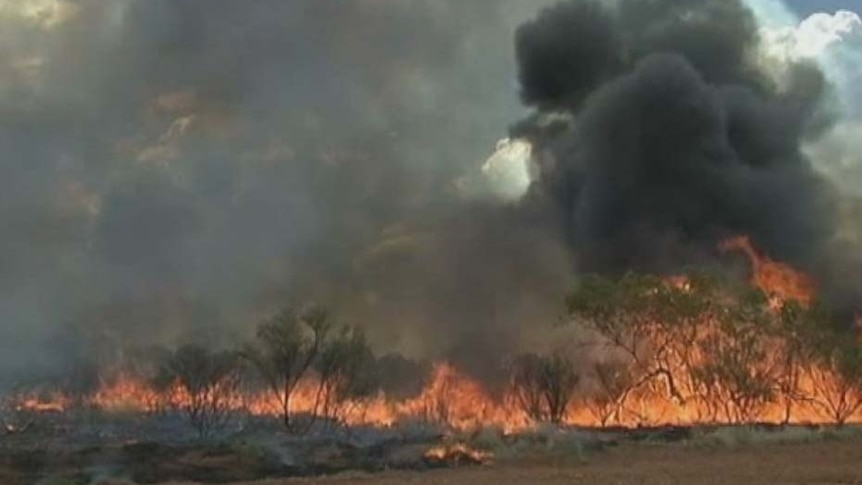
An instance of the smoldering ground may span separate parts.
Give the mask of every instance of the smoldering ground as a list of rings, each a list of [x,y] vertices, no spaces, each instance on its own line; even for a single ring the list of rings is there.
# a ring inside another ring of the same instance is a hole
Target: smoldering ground
[[[474,2],[369,0],[357,1],[74,1],[29,11],[10,9],[3,18],[0,118],[3,249],[0,257],[2,368],[8,379],[66,369],[79,359],[121,361],[130,344],[172,344],[192,340],[224,346],[246,337],[260,319],[280,305],[315,300],[331,306],[344,320],[366,327],[378,348],[431,358],[450,358],[475,373],[491,375],[506,355],[529,342],[559,315],[561,298],[580,271],[669,270],[715,259],[715,244],[724,236],[747,233],[769,254],[815,272],[826,285],[835,262],[824,262],[838,223],[832,213],[838,196],[798,149],[830,121],[822,101],[829,85],[813,66],[799,66],[780,87],[758,66],[756,22],[738,2],[725,0],[570,2],[535,16],[540,4],[507,0]],[[532,138],[540,165],[528,195],[515,203],[483,194],[477,169],[498,138],[518,119],[512,133]],[[567,115],[550,130],[539,122],[550,113]]]

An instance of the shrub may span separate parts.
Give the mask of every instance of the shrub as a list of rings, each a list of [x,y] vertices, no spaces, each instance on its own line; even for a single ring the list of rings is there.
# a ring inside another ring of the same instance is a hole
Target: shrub
[[[524,354],[514,359],[510,373],[510,387],[518,405],[531,419],[542,422],[561,423],[573,399],[580,376],[573,362],[559,352],[550,355]]]

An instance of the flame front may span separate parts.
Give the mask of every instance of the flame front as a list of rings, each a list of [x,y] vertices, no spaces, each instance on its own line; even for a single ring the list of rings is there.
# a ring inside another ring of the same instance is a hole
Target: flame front
[[[696,346],[665,347],[655,358],[661,358],[661,369],[644,385],[630,389],[612,402],[598,403],[589,392],[579,392],[562,417],[562,424],[592,427],[612,424],[631,427],[669,424],[690,425],[705,423],[740,423],[749,422],[826,424],[836,422],[836,409],[847,403],[830,401],[830,393],[842,399],[862,399],[859,390],[848,390],[830,370],[799,361],[785,361],[780,358],[782,342],[777,339],[765,343],[773,352],[751,364],[750,373],[770,373],[781,386],[791,383],[798,395],[822,397],[819,401],[808,398],[792,402],[774,396],[758,405],[755,412],[745,413],[728,405],[727,389],[704,389],[705,383],[694,378],[691,369],[708,359]],[[458,430],[472,430],[493,426],[508,434],[525,430],[537,425],[518,404],[516,394],[510,390],[498,396],[491,393],[482,384],[444,361],[434,367],[424,388],[414,397],[397,401],[381,393],[369,398],[347,402],[339,407],[337,419],[347,425],[391,426],[403,421],[426,421]],[[178,383],[158,391],[144,379],[122,374],[103,383],[97,391],[79,400],[59,393],[39,396],[21,395],[14,400],[15,410],[31,412],[61,412],[77,404],[110,412],[158,413],[167,410],[181,410],[189,404],[190,397]],[[808,276],[783,263],[773,261],[757,252],[747,237],[726,240],[719,246],[722,251],[739,250],[750,258],[753,274],[751,283],[771,296],[771,308],[778,309],[792,299],[808,306],[813,300],[816,288]],[[229,408],[256,416],[276,416],[282,411],[278,400],[266,390],[238,392],[230,397]],[[302,381],[291,397],[291,413],[320,414],[320,384],[315,378],[308,378]],[[708,342],[713,347],[729,346],[725,336],[710,322],[700,322],[688,342]],[[689,289],[690,282],[686,276],[669,277],[664,283],[678,289]],[[841,417],[842,422],[862,422],[862,413],[853,408]],[[650,330],[652,341],[667,341],[659,325]],[[442,448],[429,451],[431,457],[445,457],[451,450]],[[471,450],[455,450],[473,456]],[[488,458],[476,455],[479,462]]]
[[[518,407],[510,393],[495,399],[479,382],[461,373],[451,365],[443,363],[438,365],[432,373],[428,383],[417,397],[401,401],[390,400],[384,395],[348,403],[340,418],[347,426],[367,425],[387,428],[401,421],[421,421],[435,423],[455,430],[468,431],[489,427],[496,428],[507,434],[529,430],[537,425]],[[667,425],[732,424],[742,422],[733,415],[721,411],[723,403],[717,401],[708,403],[692,400],[678,401],[670,397],[658,386],[649,386],[631,394],[613,419],[604,421],[597,416],[587,399],[575,400],[565,416],[562,424],[590,427],[599,427],[611,424],[627,427]],[[158,413],[169,409],[178,410],[188,404],[188,396],[178,389],[157,392],[144,381],[130,377],[125,377],[101,389],[85,400],[86,405],[110,413]],[[785,403],[776,401],[767,404],[756,416],[756,422],[779,424],[784,422],[814,424],[828,424],[833,422],[829,414],[814,404],[796,404],[788,420]],[[231,404],[234,410],[260,416],[278,416],[279,403],[267,391],[236,395]],[[35,412],[61,412],[70,408],[72,400],[58,394],[48,398],[21,397],[17,409]],[[319,411],[316,401],[317,383],[309,379],[298,388],[292,400],[292,412],[299,414]],[[821,392],[831,376],[818,370],[796,369],[800,374],[800,390],[805,393]],[[856,412],[846,422],[862,423],[862,413]],[[693,385],[678,381],[677,386]]]

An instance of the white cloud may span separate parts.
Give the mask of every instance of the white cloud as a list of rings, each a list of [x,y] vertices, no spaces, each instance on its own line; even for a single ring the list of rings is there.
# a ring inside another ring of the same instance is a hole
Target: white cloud
[[[805,19],[796,26],[772,27],[763,27],[762,34],[765,49],[768,55],[787,61],[814,60],[830,54],[828,50],[835,47],[840,48],[846,43],[856,40],[862,40],[862,19],[855,13],[848,11],[840,11],[834,14],[817,13]]]
[[[862,21],[858,14],[846,10],[833,13],[816,13],[804,19],[793,21],[777,6],[775,1],[751,0],[760,6],[758,17],[761,24],[761,60],[769,69],[780,84],[792,63],[805,62],[817,62],[834,88],[838,103],[838,119],[832,128],[820,138],[806,145],[803,150],[814,161],[815,167],[834,181],[844,193],[862,197]]]
[[[816,13],[796,24],[773,27],[766,26],[761,29],[761,54],[765,63],[773,68],[776,78],[780,81],[787,68],[793,63],[804,61],[818,62],[829,80],[835,87],[844,112],[849,117],[862,117],[862,52],[862,20],[857,13],[844,10],[833,14]]]

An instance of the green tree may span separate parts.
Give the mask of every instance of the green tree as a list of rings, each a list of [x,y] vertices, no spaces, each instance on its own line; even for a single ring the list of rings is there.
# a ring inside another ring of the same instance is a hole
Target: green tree
[[[630,377],[631,390],[649,384],[662,383],[669,398],[681,403],[693,395],[690,372],[696,358],[694,345],[704,331],[704,322],[709,321],[718,307],[719,296],[715,282],[706,276],[665,279],[653,276],[629,273],[618,279],[591,276],[584,279],[567,298],[567,309],[570,317],[600,337],[599,345],[607,347],[607,352],[621,365],[626,362],[630,367],[626,374]]]
[[[757,419],[764,408],[774,401],[779,367],[775,364],[776,350],[771,335],[774,318],[765,295],[758,290],[748,290],[735,294],[733,300],[727,302],[720,312],[714,314],[714,323],[708,335],[699,341],[701,360],[692,370],[703,391],[701,398],[713,405],[720,403],[725,420],[734,423],[752,422]]]

